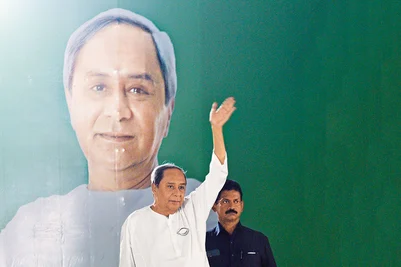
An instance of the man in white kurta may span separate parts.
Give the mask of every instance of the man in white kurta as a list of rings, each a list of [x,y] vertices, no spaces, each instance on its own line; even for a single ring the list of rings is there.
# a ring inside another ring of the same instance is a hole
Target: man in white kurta
[[[123,226],[122,233],[120,267],[129,267],[134,266],[138,267],[147,266],[173,267],[186,266],[197,267],[209,266],[205,251],[205,246],[206,220],[219,191],[225,183],[228,172],[227,169],[227,157],[223,165],[220,163],[215,154],[213,154],[209,173],[203,183],[185,199],[183,204],[177,212],[167,217],[152,210],[150,206],[141,209],[136,211],[129,216]]]
[[[87,185],[81,185],[65,195],[57,195],[45,198],[40,198],[33,202],[23,206],[19,209],[14,219],[0,233],[0,267],[118,267],[120,237],[121,227],[128,216],[134,211],[152,204],[153,200],[151,188],[131,190],[122,190],[114,192],[94,191],[87,190]],[[187,179],[187,192],[190,193],[199,186],[200,182],[194,179]],[[214,213],[207,221],[207,228],[212,229],[217,222],[217,218]]]
[[[204,182],[188,196],[184,198],[186,187],[186,177],[182,169],[174,165],[156,167],[151,176],[152,188],[155,203],[151,205],[136,211],[129,216],[122,227],[120,250],[120,267],[205,267],[209,266],[205,250],[206,220],[212,206],[228,175],[227,158],[223,135],[223,126],[228,120],[235,109],[235,99],[231,97],[226,99],[217,110],[217,103],[213,103],[209,119],[211,124],[213,139],[213,153],[209,169],[209,173],[206,177]]]

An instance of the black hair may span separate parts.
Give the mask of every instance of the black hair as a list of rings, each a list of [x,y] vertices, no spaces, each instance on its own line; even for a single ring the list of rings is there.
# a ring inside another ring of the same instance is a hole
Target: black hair
[[[221,196],[221,193],[224,191],[229,191],[233,190],[239,192],[240,194],[240,199],[242,202],[243,195],[241,187],[239,183],[233,180],[227,179],[224,185],[220,191],[216,199],[215,203],[217,203]]]

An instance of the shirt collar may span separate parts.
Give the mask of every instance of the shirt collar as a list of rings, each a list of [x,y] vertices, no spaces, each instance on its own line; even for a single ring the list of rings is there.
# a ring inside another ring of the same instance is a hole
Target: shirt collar
[[[217,237],[220,233],[224,234],[229,235],[228,233],[220,223],[219,221],[217,225],[214,230]],[[233,234],[239,230],[243,227],[240,221],[239,221],[235,228],[233,232]]]

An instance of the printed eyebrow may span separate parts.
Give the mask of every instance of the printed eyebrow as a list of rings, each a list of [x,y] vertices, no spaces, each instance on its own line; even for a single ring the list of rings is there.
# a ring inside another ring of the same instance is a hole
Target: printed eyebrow
[[[152,82],[153,84],[154,82],[154,80],[150,74],[146,73],[141,73],[143,74],[131,74],[127,76],[127,78],[132,79],[141,79]]]
[[[129,79],[140,79],[152,82],[153,83],[154,83],[154,79],[152,77],[149,73],[136,73],[132,74],[124,75]],[[111,75],[105,72],[95,71],[88,71],[86,74],[87,77],[111,77]]]

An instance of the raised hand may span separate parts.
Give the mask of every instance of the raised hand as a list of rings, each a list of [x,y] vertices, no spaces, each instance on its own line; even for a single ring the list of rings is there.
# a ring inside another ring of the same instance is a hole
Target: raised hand
[[[217,127],[221,128],[228,121],[232,114],[236,109],[235,105],[235,101],[234,97],[230,97],[226,99],[225,99],[218,109],[217,110],[218,103],[214,102],[211,109],[209,119],[212,126],[213,127]]]

